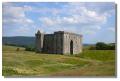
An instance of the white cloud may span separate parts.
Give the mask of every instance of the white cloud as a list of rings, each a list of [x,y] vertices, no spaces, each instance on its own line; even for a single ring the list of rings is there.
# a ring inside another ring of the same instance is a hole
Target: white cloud
[[[104,7],[102,7],[99,5],[95,5],[88,3],[90,4],[82,3],[67,3],[63,5],[63,3],[61,7],[59,7],[61,3],[55,3],[58,4],[58,7],[40,6],[41,7],[35,6],[30,6],[26,5],[22,6],[16,6],[10,3],[4,3],[3,6],[3,24],[7,24],[9,27],[9,24],[11,24],[19,26],[30,27],[32,23],[33,25],[34,23],[34,21],[29,18],[27,18],[26,13],[27,12],[32,12],[32,14],[38,14],[34,17],[38,17],[39,14],[40,15],[39,20],[42,23],[35,23],[39,26],[37,27],[42,26],[41,28],[45,28],[49,30],[55,31],[58,30],[62,30],[75,32],[85,34],[93,34],[100,30],[102,27],[102,25],[106,23],[108,18],[109,17],[114,13],[114,9],[106,8],[106,4],[104,4]],[[39,6],[41,4],[40,2]],[[96,4],[95,2],[94,4]],[[109,30],[111,30],[110,28]]]
[[[21,27],[17,29],[16,28],[16,32],[18,32],[27,33],[30,29],[26,27]]]
[[[110,27],[106,30],[112,31],[110,32],[115,32],[115,27]]]
[[[12,4],[8,3],[4,3],[3,6],[3,24],[9,25],[10,24],[15,24],[13,25],[17,24],[16,25],[18,24],[22,26],[23,25],[27,25],[35,23],[31,20],[32,19],[27,18],[25,12],[26,10],[30,10],[30,7],[26,6],[22,7],[15,6]]]
[[[42,23],[47,25],[48,26],[55,25],[55,21],[47,17],[42,17],[38,20],[42,21]]]
[[[101,25],[105,24],[107,21],[108,17],[110,17],[112,13],[113,11],[114,13],[114,9],[108,9],[105,11],[104,9],[103,13],[99,13],[103,11],[100,8],[102,7],[96,7],[101,5],[99,5],[89,6],[95,8],[93,9],[89,8],[84,4],[86,3],[69,3],[65,5],[64,4],[64,8],[58,9],[57,12],[58,12],[57,15],[55,15],[50,17],[44,16],[46,17],[41,17],[39,18],[40,22],[44,24],[44,26],[51,28],[49,27],[51,27],[55,29],[55,28],[58,29],[58,27],[62,27],[60,29],[62,28],[63,30],[66,29],[67,31],[67,28],[69,32],[70,29],[77,31],[75,32],[81,32],[85,33],[85,31],[88,32],[92,33],[93,31],[94,33],[100,30],[102,26]],[[61,14],[65,14],[63,15],[61,17]],[[52,8],[51,11],[53,10],[54,13],[54,11]],[[47,10],[46,8],[45,11]],[[44,13],[44,10],[43,11]]]
[[[78,6],[73,6],[73,8],[69,10],[72,11],[70,13],[74,12],[72,13],[79,16],[80,17],[77,17],[81,19],[82,17],[82,20],[86,21],[84,22],[97,23],[105,23],[106,19],[106,16],[104,14],[100,14],[96,11],[87,9],[85,6],[81,6],[77,5]],[[70,5],[69,4],[69,6],[70,6]]]
[[[34,9],[30,6],[24,5],[23,8],[24,11],[32,11]]]
[[[15,4],[9,3],[3,3],[3,32],[5,32],[4,35],[9,35],[7,36],[14,35],[27,35],[30,31],[34,25],[34,21],[27,17],[26,12],[31,10],[31,7],[27,6],[16,6]]]
[[[25,9],[25,10],[33,12],[39,14],[48,14],[48,13],[52,15],[56,15],[62,12],[58,9],[56,8],[43,7],[37,7],[33,6],[35,7],[31,6],[33,7],[27,6],[23,7],[28,9]]]

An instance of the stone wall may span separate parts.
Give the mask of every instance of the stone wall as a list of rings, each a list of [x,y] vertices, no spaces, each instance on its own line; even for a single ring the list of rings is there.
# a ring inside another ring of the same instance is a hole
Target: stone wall
[[[53,53],[54,51],[53,47],[54,41],[54,34],[48,34],[44,35],[44,41],[43,52],[46,53]]]
[[[64,54],[70,54],[70,48],[73,47],[73,54],[77,54],[81,52],[82,52],[82,37],[83,36],[72,33],[67,33],[69,32],[65,33],[64,34],[64,45],[63,43],[64,47],[63,46],[64,52],[63,50]],[[72,41],[72,47],[70,44]]]
[[[43,50],[43,46],[44,38],[44,34],[39,31],[35,34],[36,38],[35,41],[36,51],[38,52],[42,52]]]
[[[63,33],[61,32],[54,32],[54,53],[57,54],[63,54]]]
[[[48,53],[63,54],[77,54],[81,52],[82,52],[82,36],[78,34],[67,32],[61,31],[57,31],[59,32],[54,32],[54,34],[45,34],[43,38],[43,34],[41,35],[39,36],[41,36],[39,40],[39,37],[38,39],[36,34],[37,41],[36,39],[37,50],[38,49],[40,50],[42,46],[41,44],[43,44],[43,50],[42,48],[43,52]]]

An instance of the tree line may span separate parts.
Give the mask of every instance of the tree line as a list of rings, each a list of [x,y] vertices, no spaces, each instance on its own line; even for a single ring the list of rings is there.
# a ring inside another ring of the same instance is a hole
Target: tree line
[[[109,43],[109,44],[102,42],[98,42],[94,45],[89,47],[91,48],[88,49],[93,50],[115,50],[115,43]],[[35,51],[35,47],[33,46],[26,46],[25,49],[27,51]]]
[[[115,50],[115,43],[109,43],[109,44],[102,42],[97,42],[96,44],[89,47],[89,50]],[[36,49],[34,45],[22,45],[8,44],[4,44],[7,45],[19,47],[24,47],[25,49],[25,51],[35,51]]]
[[[93,46],[89,46],[91,47],[88,49],[93,50],[115,50],[115,43],[110,43],[108,44],[103,42],[99,42],[97,43]]]

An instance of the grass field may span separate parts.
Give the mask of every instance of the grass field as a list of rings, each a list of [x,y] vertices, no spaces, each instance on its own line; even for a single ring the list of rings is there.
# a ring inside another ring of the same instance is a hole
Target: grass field
[[[116,73],[116,67],[115,62],[116,64],[115,55],[115,51],[113,50],[84,50],[83,53],[76,55],[65,55],[47,54],[42,54],[33,52],[25,51],[24,52],[24,48],[20,48],[20,50],[18,51],[16,51],[17,47],[9,46],[3,46],[2,63],[3,63],[2,68],[2,75],[5,76],[19,77],[20,76],[31,76],[35,77],[39,76],[44,77],[57,77],[61,76],[65,77],[69,76],[68,77],[72,76],[79,77],[97,77],[95,76],[102,77],[115,77]]]

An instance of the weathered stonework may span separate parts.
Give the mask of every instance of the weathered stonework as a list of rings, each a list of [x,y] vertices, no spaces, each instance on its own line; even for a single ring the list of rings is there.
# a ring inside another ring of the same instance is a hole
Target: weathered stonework
[[[39,31],[35,34],[36,36],[36,52],[41,52],[53,54],[77,54],[82,52],[82,36],[78,34],[68,32],[60,31],[54,32],[54,34],[46,34],[42,33],[38,30]]]

